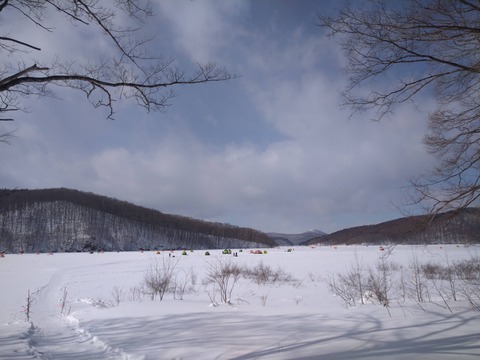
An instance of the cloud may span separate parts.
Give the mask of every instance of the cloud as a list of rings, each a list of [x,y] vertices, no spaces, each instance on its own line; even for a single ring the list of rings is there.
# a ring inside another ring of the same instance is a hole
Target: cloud
[[[345,83],[339,67],[345,62],[337,45],[321,35],[315,26],[307,22],[293,23],[287,11],[280,13],[264,11],[265,20],[252,10],[253,6],[267,6],[241,1],[209,2],[197,1],[159,1],[156,27],[172,37],[173,48],[167,48],[175,58],[185,55],[192,61],[205,62],[219,58],[242,77],[230,82],[183,89],[166,113],[148,114],[127,104],[122,104],[114,122],[105,120],[105,114],[91,108],[82,95],[69,91],[60,94],[64,101],[40,99],[29,101],[34,113],[18,115],[18,136],[13,146],[2,148],[0,182],[7,187],[70,187],[115,197],[166,212],[280,232],[299,232],[314,228],[329,232],[350,226],[385,220],[398,216],[393,205],[401,202],[404,195],[401,189],[409,178],[429,166],[431,161],[421,142],[425,129],[425,118],[430,106],[428,98],[423,99],[424,113],[403,105],[389,120],[371,122],[366,114],[350,119],[348,111],[340,109],[338,91]]]
[[[293,95],[288,91],[281,91],[269,101],[261,100],[262,105],[277,121],[285,133],[292,137],[288,140],[273,143],[263,149],[248,144],[227,146],[221,150],[211,148],[189,134],[171,134],[150,152],[131,152],[124,148],[108,149],[93,158],[97,180],[95,188],[102,193],[127,194],[131,200],[170,212],[208,219],[236,219],[235,224],[273,230],[301,229],[316,223],[327,232],[342,226],[338,223],[329,224],[329,219],[337,214],[392,212],[391,202],[401,202],[401,189],[409,175],[413,175],[429,161],[422,151],[420,117],[406,112],[388,122],[349,121],[344,117],[321,116],[326,105],[336,99],[327,97],[328,87],[317,86],[313,89],[308,81]],[[303,96],[304,92],[311,93],[313,91],[326,102],[313,102]]]
[[[205,1],[197,0],[193,1],[183,0],[173,2],[167,1],[158,1],[159,11],[160,15],[170,23],[171,27],[171,32],[175,40],[175,45],[189,56],[192,62],[206,63],[219,59],[221,49],[232,45],[236,40],[240,31],[237,21],[239,17],[247,11],[249,6],[248,2],[239,0],[229,1]]]
[[[338,110],[338,97],[334,89],[335,85],[319,74],[312,73],[297,82],[287,82],[270,87],[273,91],[256,90],[254,97],[258,99],[258,107],[264,111],[265,115],[295,146],[296,152],[290,153],[280,150],[280,157],[285,159],[285,170],[295,173],[298,180],[293,191],[298,191],[299,202],[295,204],[295,208],[303,208],[306,213],[315,213],[320,217],[336,212],[378,211],[387,207],[390,201],[399,201],[401,194],[400,188],[407,179],[429,164],[430,158],[426,155],[421,143],[425,127],[424,114],[404,109],[391,119],[380,122],[373,122],[365,118],[349,120],[348,113]],[[306,201],[309,195],[311,201]]]

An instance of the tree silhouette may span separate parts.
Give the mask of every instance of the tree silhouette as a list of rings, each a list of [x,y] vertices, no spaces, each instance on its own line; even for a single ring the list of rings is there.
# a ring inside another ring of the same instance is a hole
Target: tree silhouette
[[[396,105],[414,101],[422,91],[430,91],[436,100],[437,108],[429,116],[425,143],[429,151],[439,159],[438,165],[430,172],[411,180],[414,189],[412,204],[423,204],[433,215],[443,211],[477,205],[480,194],[480,15],[479,1],[457,0],[410,0],[403,2],[371,1],[362,4],[362,8],[346,6],[333,16],[319,16],[320,25],[329,30],[330,35],[336,37],[342,47],[348,62],[345,68],[350,83],[343,92],[345,103],[355,111],[374,111],[374,117],[379,120],[393,112]]]
[[[66,87],[83,92],[94,107],[103,107],[107,109],[109,118],[113,118],[115,102],[121,99],[134,99],[136,103],[149,111],[163,109],[176,94],[174,88],[183,85],[190,85],[227,80],[233,77],[226,69],[213,63],[199,64],[189,74],[176,66],[173,59],[152,54],[151,37],[143,36],[144,20],[153,15],[151,4],[143,0],[118,0],[112,1],[89,0],[0,0],[0,13],[3,17],[0,40],[0,121],[12,121],[11,113],[25,108],[25,99],[30,96],[55,96],[57,88]],[[41,31],[49,35],[58,30],[51,23],[51,16],[59,13],[69,20],[70,27],[66,31],[76,32],[85,29],[92,30],[104,37],[113,50],[109,57],[100,59],[94,54],[88,54],[88,63],[66,60],[55,54],[43,54],[41,48],[32,40],[20,38],[11,33],[11,27],[16,17],[21,17],[33,40],[35,32]],[[41,53],[44,61],[37,61],[34,57]],[[3,135],[4,141],[10,135]]]

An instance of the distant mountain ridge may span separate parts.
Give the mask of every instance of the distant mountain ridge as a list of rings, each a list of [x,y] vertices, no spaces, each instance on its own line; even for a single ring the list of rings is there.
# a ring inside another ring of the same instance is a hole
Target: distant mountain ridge
[[[112,251],[125,251],[143,249],[180,249],[268,247],[277,245],[267,234],[253,229],[199,220],[182,216],[167,214],[108,197],[70,189],[58,188],[35,190],[0,190],[0,251],[13,252],[95,251],[99,250]]]
[[[389,221],[374,225],[369,225],[350,228],[306,241],[305,245],[323,244],[334,245],[345,244],[349,245],[358,244],[443,244],[447,243],[452,244],[459,243],[463,244],[476,243],[480,243],[480,208],[467,208],[465,209],[438,214],[433,218],[427,215],[419,216],[412,216]]]
[[[308,241],[312,239],[321,237],[327,234],[319,230],[311,230],[298,234],[288,234],[271,232],[267,233],[272,239],[276,241],[278,245],[283,246],[288,246],[299,245]]]
[[[38,190],[18,190],[0,189],[0,251],[6,252],[105,251],[153,250],[170,249],[243,248],[324,244],[418,244],[441,243],[480,243],[480,208],[471,208],[440,214],[433,218],[426,216],[415,216],[402,218],[374,225],[362,226],[341,230],[331,234],[327,234],[319,230],[313,230],[298,234],[266,233],[253,229],[199,220],[183,216],[167,214],[108,197],[71,189],[59,188]]]

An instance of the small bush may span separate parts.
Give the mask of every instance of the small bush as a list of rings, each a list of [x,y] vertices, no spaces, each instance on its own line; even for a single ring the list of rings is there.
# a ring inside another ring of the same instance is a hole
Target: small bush
[[[122,289],[120,287],[116,286],[114,287],[113,287],[111,291],[112,300],[112,305],[115,306],[119,305],[121,302],[125,301],[126,296]]]
[[[275,270],[268,266],[263,264],[263,262],[261,262],[253,268],[244,268],[244,277],[248,279],[253,280],[257,285],[270,283],[268,284],[283,283],[294,282],[295,280],[291,275],[286,273],[283,269],[279,268]]]
[[[414,253],[407,267],[403,268],[397,264],[386,261],[385,257],[381,257],[375,269],[363,268],[356,258],[354,263],[345,274],[332,274],[327,281],[331,292],[342,299],[347,307],[356,305],[357,301],[362,303],[369,302],[378,302],[388,308],[391,302],[392,290],[398,301],[405,301],[409,298],[421,307],[420,303],[433,302],[451,312],[453,311],[449,304],[450,301],[457,301],[462,298],[467,301],[476,309],[480,310],[480,258],[473,258],[452,263],[447,259],[440,263],[422,263]],[[438,304],[439,299],[444,305]]]
[[[187,270],[183,269],[175,275],[175,280],[173,286],[173,293],[175,299],[183,300],[183,294],[195,291],[195,285],[197,280],[197,276],[192,268]]]
[[[454,264],[456,273],[459,278],[463,280],[471,281],[480,280],[480,258],[473,258],[471,259],[462,261]]]
[[[438,279],[442,278],[443,267],[438,264],[430,263],[425,264],[421,265],[421,268],[426,278],[427,279],[431,280],[432,279]]]
[[[239,279],[240,279],[243,272],[243,268],[239,265],[231,262],[229,258],[228,262],[223,259],[217,258],[216,261],[208,264],[207,275],[205,282],[205,284],[212,284],[218,286],[219,291],[220,293],[221,301],[225,303],[229,303],[231,298],[232,293],[235,286]],[[214,293],[213,296],[208,295],[214,300]],[[212,300],[212,303],[216,302]]]
[[[178,263],[178,259],[176,262],[169,257],[168,259],[164,258],[161,264],[158,262],[157,258],[152,262],[149,269],[144,277],[144,281],[145,287],[152,300],[157,296],[162,300],[166,292],[170,290],[173,284],[175,269]]]

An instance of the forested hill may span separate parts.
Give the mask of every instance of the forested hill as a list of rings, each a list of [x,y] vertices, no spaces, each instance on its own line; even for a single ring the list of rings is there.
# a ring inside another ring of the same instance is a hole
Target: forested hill
[[[459,243],[463,244],[480,243],[480,208],[468,208],[461,210],[449,212],[436,215],[433,219],[429,216],[413,216],[402,218],[373,225],[362,226],[346,229],[308,241],[306,244],[310,245],[317,244],[327,244],[331,245],[344,244],[432,244],[450,244]]]
[[[0,190],[0,251],[8,252],[67,251],[125,251],[143,249],[172,249],[230,248],[275,246],[277,244],[268,235],[254,229],[238,227],[227,224],[209,222],[176,215],[166,214],[112,198],[65,188],[36,190],[14,190],[4,189]]]

